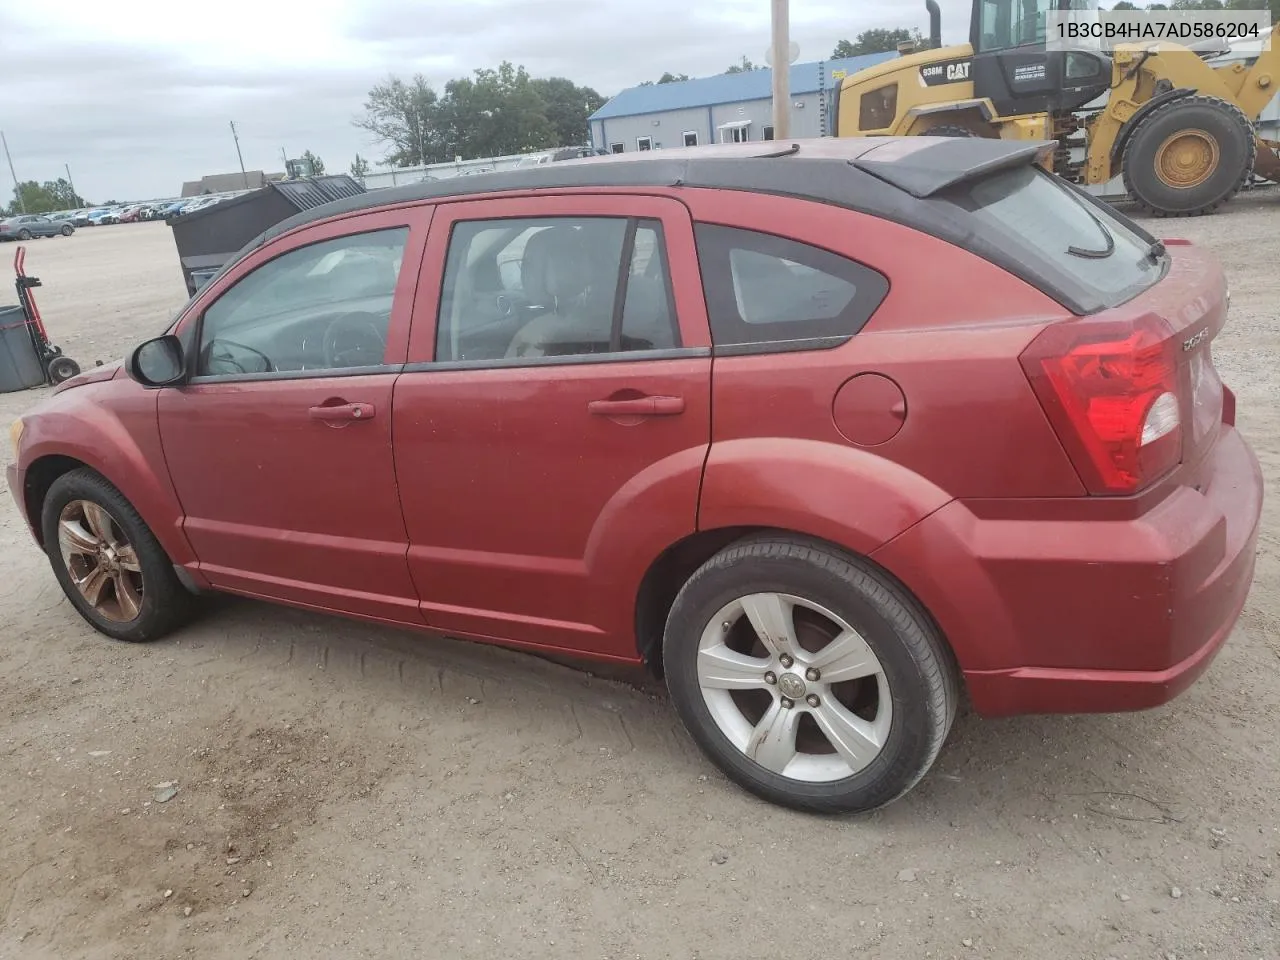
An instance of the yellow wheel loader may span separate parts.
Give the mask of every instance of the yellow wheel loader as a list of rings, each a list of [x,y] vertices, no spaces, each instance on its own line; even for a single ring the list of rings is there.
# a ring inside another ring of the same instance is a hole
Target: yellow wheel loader
[[[1051,170],[1078,184],[1104,184],[1120,174],[1130,195],[1148,213],[1159,216],[1188,216],[1209,213],[1231,198],[1253,175],[1280,182],[1280,142],[1259,138],[1254,126],[1260,114],[1280,89],[1280,47],[1264,43],[1258,56],[1214,66],[1211,52],[1164,41],[1117,44],[1109,54],[1082,49],[1047,50],[1049,11],[1097,10],[1096,0],[973,0],[969,44],[941,47],[941,13],[935,0],[925,0],[930,16],[930,49],[913,53],[910,44],[900,45],[901,56],[842,79],[835,92],[835,135],[840,136],[917,135],[967,136],[1058,141]],[[1083,160],[1073,159],[1073,148],[1083,147]]]

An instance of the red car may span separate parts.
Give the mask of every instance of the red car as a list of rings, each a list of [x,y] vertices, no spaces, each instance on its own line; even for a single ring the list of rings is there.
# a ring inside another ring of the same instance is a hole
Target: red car
[[[707,147],[595,158],[361,194],[301,213],[260,237],[192,300],[164,335],[141,344],[121,367],[94,370],[65,383],[14,425],[9,485],[72,605],[100,632],[127,641],[155,640],[183,624],[197,592],[222,591],[517,648],[649,666],[665,676],[675,708],[706,754],[739,785],[780,804],[819,812],[871,810],[902,795],[925,775],[948,735],[963,684],[980,715],[1142,709],[1170,700],[1204,671],[1231,631],[1250,588],[1263,492],[1259,464],[1234,425],[1234,395],[1218,380],[1210,350],[1227,317],[1228,289],[1218,262],[1184,241],[1160,240],[1042,168],[1052,145],[974,139],[870,138]]]

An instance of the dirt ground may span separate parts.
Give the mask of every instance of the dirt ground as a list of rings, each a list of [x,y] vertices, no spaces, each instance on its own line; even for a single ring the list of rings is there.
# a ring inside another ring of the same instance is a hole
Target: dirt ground
[[[1239,423],[1259,454],[1270,484],[1255,585],[1240,626],[1206,677],[1173,705],[1140,714],[988,721],[962,714],[934,771],[908,798],[871,817],[821,820],[766,806],[727,783],[695,750],[658,687],[597,677],[521,655],[236,600],[219,600],[193,628],[147,647],[113,643],[90,631],[65,600],[6,494],[0,509],[0,958],[529,957],[620,958],[1087,958],[1274,958],[1280,955],[1280,752],[1276,736],[1280,710],[1280,412],[1280,190],[1257,193],[1204,220],[1156,225],[1209,246],[1229,265],[1233,316],[1215,347],[1219,367],[1239,397]],[[161,328],[185,299],[171,233],[162,223],[91,228],[30,244],[28,265],[55,341],[87,368]],[[45,392],[0,395],[3,424]]]

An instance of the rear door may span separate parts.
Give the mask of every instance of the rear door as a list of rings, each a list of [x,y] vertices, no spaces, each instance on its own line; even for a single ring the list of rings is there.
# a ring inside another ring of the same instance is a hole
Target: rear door
[[[441,631],[634,659],[635,598],[643,572],[664,548],[695,530],[699,484],[710,439],[711,356],[690,217],[682,203],[652,196],[564,196],[462,202],[440,206],[432,224],[413,322],[408,364],[395,390],[394,414],[396,470],[410,543],[409,564],[427,622]]]

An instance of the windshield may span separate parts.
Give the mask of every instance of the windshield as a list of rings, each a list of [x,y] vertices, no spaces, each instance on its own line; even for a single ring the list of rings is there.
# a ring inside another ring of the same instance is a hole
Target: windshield
[[[1099,9],[1098,0],[981,0],[975,42],[978,51],[986,52],[1030,45],[1046,45],[1048,13],[1052,10],[1067,10],[1086,11]]]

